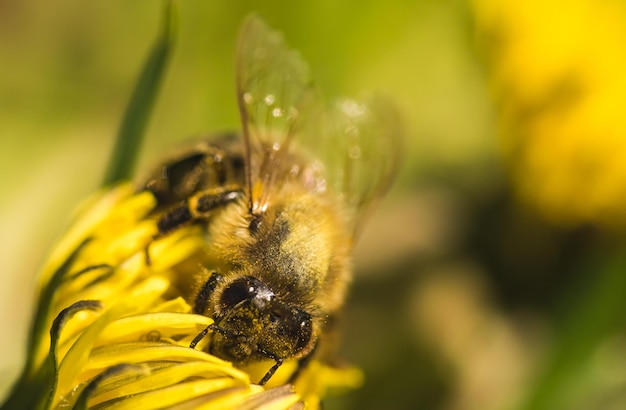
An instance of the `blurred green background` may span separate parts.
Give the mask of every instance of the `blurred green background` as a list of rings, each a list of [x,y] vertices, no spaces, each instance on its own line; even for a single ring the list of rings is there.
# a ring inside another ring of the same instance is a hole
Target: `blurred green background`
[[[283,32],[289,44],[301,52],[326,96],[358,95],[363,91],[379,91],[396,101],[406,122],[407,157],[398,182],[371,221],[357,249],[357,273],[344,320],[344,357],[365,370],[366,384],[359,390],[327,400],[327,408],[464,409],[611,409],[626,408],[626,339],[623,332],[626,307],[626,264],[623,249],[626,136],[621,101],[626,63],[619,57],[626,19],[626,9],[618,1],[581,2],[565,7],[558,2],[524,2],[410,0],[367,4],[357,1],[278,2],[181,0],[177,45],[144,142],[139,169],[146,168],[178,141],[212,132],[239,128],[234,88],[233,55],[239,26],[245,15],[255,10],[272,26]],[[163,4],[155,1],[0,0],[0,246],[3,263],[0,296],[0,390],[7,391],[22,362],[38,267],[55,238],[61,234],[77,204],[101,184],[118,125],[137,75],[157,33]]]

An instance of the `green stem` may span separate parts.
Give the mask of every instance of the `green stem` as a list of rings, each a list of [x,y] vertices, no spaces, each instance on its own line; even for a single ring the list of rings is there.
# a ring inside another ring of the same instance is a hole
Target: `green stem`
[[[147,60],[139,77],[119,128],[115,146],[103,184],[108,185],[125,179],[129,179],[132,175],[144,133],[157,98],[158,92],[164,76],[173,46],[176,29],[176,13],[173,1],[167,1],[166,4],[162,31]]]

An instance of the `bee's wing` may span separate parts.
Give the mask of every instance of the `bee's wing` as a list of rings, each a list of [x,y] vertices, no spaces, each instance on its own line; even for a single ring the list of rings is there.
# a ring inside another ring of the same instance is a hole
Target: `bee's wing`
[[[354,231],[358,232],[364,214],[389,187],[400,165],[400,127],[395,108],[380,98],[373,98],[365,102],[341,100],[329,109],[324,104],[320,95],[309,80],[308,67],[297,52],[288,48],[280,34],[272,30],[256,16],[251,16],[244,24],[238,47],[236,64],[238,98],[246,147],[247,178],[251,212],[262,212],[275,191],[293,173],[289,163],[291,146],[297,143],[301,151],[319,160],[306,163],[306,170],[298,170],[300,177],[312,190],[332,189],[342,196],[349,210],[353,211]]]
[[[257,15],[249,16],[244,24],[239,41],[236,59],[236,70],[237,92],[246,152],[247,179],[251,212],[261,212],[267,204],[273,188],[280,183],[281,175],[285,173],[285,160],[292,138],[297,134],[305,116],[302,112],[316,96],[308,76],[308,67],[297,52],[288,48],[281,34],[272,30]]]
[[[328,185],[342,196],[349,209],[353,212],[352,216],[355,235],[358,234],[365,216],[375,203],[386,193],[396,176],[402,161],[403,132],[399,115],[394,105],[378,95],[361,101],[352,99],[338,99],[328,112],[326,124],[327,130],[324,134],[323,147],[320,147],[318,155],[325,164],[325,172]]]

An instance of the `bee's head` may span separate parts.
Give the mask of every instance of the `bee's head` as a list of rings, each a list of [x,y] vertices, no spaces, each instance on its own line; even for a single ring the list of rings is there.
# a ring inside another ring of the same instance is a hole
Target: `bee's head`
[[[217,299],[220,313],[215,319],[215,331],[211,345],[211,353],[228,360],[244,363],[247,359],[299,357],[312,349],[313,341],[313,328],[311,316],[300,308],[282,302],[268,285],[253,276],[244,276],[234,280],[223,288]]]

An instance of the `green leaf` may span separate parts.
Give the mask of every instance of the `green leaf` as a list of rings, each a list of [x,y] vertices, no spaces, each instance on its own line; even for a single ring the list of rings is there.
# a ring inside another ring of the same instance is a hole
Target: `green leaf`
[[[92,396],[100,387],[103,384],[124,376],[135,375],[143,375],[149,373],[149,368],[143,365],[136,365],[123,363],[111,367],[94,378],[87,385],[80,394],[73,408],[75,410],[88,410],[88,401]]]
[[[51,408],[58,383],[59,369],[59,360],[57,352],[62,330],[66,323],[77,313],[84,310],[98,310],[102,309],[102,304],[98,301],[85,300],[77,302],[60,312],[54,321],[50,330],[50,348],[47,362],[43,366],[40,370],[40,374],[45,376],[40,378],[42,383],[38,383],[39,386],[45,387],[45,391],[47,391],[45,409]]]
[[[115,146],[103,184],[108,185],[131,177],[144,133],[157,98],[158,93],[173,48],[176,31],[176,13],[174,1],[166,1],[165,10],[161,33],[145,63],[127,107],[119,129]]]

